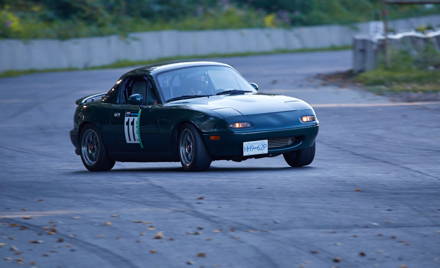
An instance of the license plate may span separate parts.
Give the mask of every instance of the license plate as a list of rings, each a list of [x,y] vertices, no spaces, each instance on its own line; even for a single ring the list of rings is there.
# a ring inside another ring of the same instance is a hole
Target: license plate
[[[257,141],[243,142],[243,156],[256,155],[263,154],[267,154],[268,152],[268,140],[261,140]]]

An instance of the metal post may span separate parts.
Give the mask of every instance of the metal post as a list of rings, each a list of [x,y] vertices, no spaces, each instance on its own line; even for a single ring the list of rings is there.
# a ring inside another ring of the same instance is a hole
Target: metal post
[[[386,0],[382,0],[381,3],[381,15],[384,26],[384,35],[385,39],[384,40],[384,47],[385,67],[389,69],[390,63],[389,44],[388,33],[389,29],[388,24],[388,15],[387,4]]]

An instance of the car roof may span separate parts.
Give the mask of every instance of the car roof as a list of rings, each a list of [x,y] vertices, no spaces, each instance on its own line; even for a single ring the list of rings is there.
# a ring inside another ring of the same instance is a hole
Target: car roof
[[[128,76],[137,75],[145,75],[149,74],[154,75],[163,72],[178,69],[190,67],[205,66],[221,66],[230,67],[232,66],[222,63],[218,62],[206,61],[186,61],[184,62],[170,62],[162,63],[151,65],[144,66],[130,71],[123,75],[121,79]]]

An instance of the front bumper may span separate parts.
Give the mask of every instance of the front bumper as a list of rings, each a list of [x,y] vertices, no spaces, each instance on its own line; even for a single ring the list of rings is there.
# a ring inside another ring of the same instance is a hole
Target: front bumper
[[[314,125],[278,130],[242,131],[223,133],[203,133],[203,137],[208,150],[212,158],[216,160],[240,160],[250,158],[255,158],[278,155],[287,152],[297,150],[309,147],[313,145],[319,130],[319,124],[314,124]],[[243,142],[270,139],[288,138],[293,137],[297,138],[298,142],[288,146],[276,148],[269,148],[268,154],[263,155],[243,156]],[[211,140],[209,136],[221,136],[220,140]]]

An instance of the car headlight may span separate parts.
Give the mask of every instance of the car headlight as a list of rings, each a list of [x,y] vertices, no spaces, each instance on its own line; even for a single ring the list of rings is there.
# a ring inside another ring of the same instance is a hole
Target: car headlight
[[[302,116],[300,117],[300,121],[304,123],[316,121],[316,117],[312,115],[305,115],[307,116]]]
[[[230,128],[238,129],[241,128],[246,128],[251,127],[251,124],[248,122],[236,122],[229,125]]]

